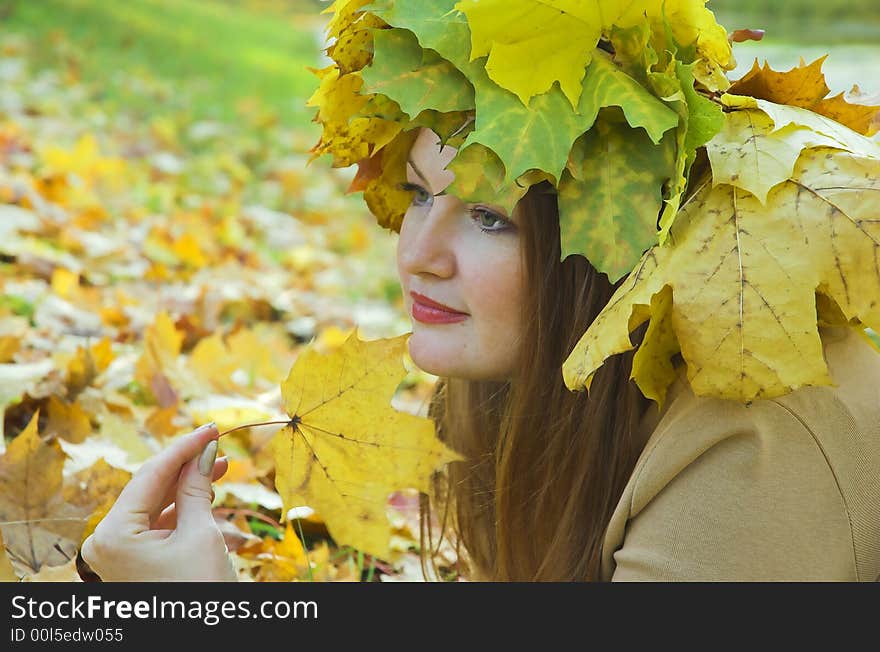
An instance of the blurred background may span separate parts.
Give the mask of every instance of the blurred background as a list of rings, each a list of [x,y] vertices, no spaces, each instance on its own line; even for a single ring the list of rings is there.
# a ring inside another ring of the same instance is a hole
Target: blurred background
[[[708,5],[728,31],[746,28],[767,30],[762,41],[735,44],[734,53],[739,65],[729,76],[733,80],[747,73],[756,57],[762,63],[766,58],[775,70],[787,70],[797,65],[801,56],[809,63],[824,55],[829,55],[823,66],[829,86],[834,94],[851,89],[855,83],[872,96],[880,92],[880,3],[876,0],[789,0],[775,2],[759,0],[710,0]]]
[[[308,162],[320,131],[306,102],[317,84],[308,67],[322,67],[326,2],[311,0],[0,0],[0,468],[16,464],[4,451],[39,413],[40,455],[52,456],[52,466],[41,461],[42,482],[0,490],[0,577],[55,581],[77,577],[71,561],[78,544],[115,498],[129,474],[176,435],[211,420],[223,429],[284,417],[279,386],[299,352],[311,342],[323,353],[338,348],[356,325],[361,339],[396,336],[411,330],[394,267],[396,235],[376,227],[360,196],[344,194],[355,171],[331,169],[326,158]],[[395,493],[391,559],[377,560],[332,541],[320,517],[306,504],[285,514],[297,527],[285,526],[267,445],[275,430],[247,427],[221,439],[221,453],[230,458],[230,471],[217,485],[215,509],[242,578],[256,581],[418,579],[418,495]],[[766,29],[763,41],[736,44],[737,79],[759,58],[781,71],[829,54],[823,68],[833,94],[859,86],[868,94],[880,93],[880,0],[716,0],[710,4],[726,29]],[[424,414],[436,379],[412,367],[391,403],[398,409]],[[441,570],[457,577],[456,557],[446,541]],[[33,505],[47,505],[36,520]]]
[[[285,121],[297,121],[306,128],[313,113],[302,106],[315,84],[305,66],[319,64],[317,47],[325,17],[317,14],[330,3],[317,0],[129,0],[120,3],[98,0],[0,0],[0,25],[5,33],[25,34],[35,45],[30,53],[40,65],[64,65],[88,81],[102,84],[102,98],[109,102],[140,100],[129,91],[133,74],[144,82],[187,83],[186,100],[194,117],[233,117],[241,100],[259,100]],[[708,3],[728,31],[743,28],[763,28],[767,32],[763,42],[738,44],[735,50],[740,66],[733,76],[748,69],[755,57],[766,58],[777,69],[796,65],[801,55],[808,61],[830,52],[825,68],[832,91],[849,90],[854,83],[880,93],[880,4],[875,0],[788,0],[779,3],[760,0],[713,0]],[[164,99],[172,109],[179,101],[173,92]]]

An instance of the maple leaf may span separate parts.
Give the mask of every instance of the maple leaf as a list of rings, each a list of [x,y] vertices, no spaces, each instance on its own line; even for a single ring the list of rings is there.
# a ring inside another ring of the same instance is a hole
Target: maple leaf
[[[797,160],[805,149],[820,147],[837,148],[872,157],[878,155],[880,148],[865,137],[832,120],[808,110],[797,107],[781,105],[764,100],[726,94],[721,100],[727,106],[743,109],[759,109],[734,111],[728,114],[723,129],[705,146],[712,165],[713,185],[725,183],[740,187],[755,195],[761,202],[765,202],[771,189],[791,177]]]
[[[880,117],[880,105],[848,102],[841,93],[831,98],[826,98],[830,91],[821,68],[828,55],[824,55],[807,66],[802,58],[799,65],[786,72],[772,70],[767,60],[761,68],[756,59],[751,70],[728,89],[728,93],[732,95],[748,96],[772,102],[776,104],[800,107],[825,116],[843,124],[857,132],[867,136],[873,135],[872,123]]]
[[[338,38],[355,23],[360,19],[363,14],[362,9],[365,5],[369,4],[371,0],[334,0],[333,3],[321,12],[322,14],[329,13],[334,13],[327,26],[328,37]]]
[[[398,232],[412,199],[412,193],[400,189],[399,185],[406,181],[406,160],[413,143],[418,134],[418,130],[414,129],[402,133],[378,153],[381,161],[382,171],[380,175],[369,180],[364,188],[364,200],[373,214],[379,217],[379,225]]]
[[[610,356],[633,348],[628,334],[649,318],[659,326],[645,335],[646,359],[634,366],[633,377],[645,395],[661,400],[675,376],[667,359],[680,347],[693,393],[743,401],[780,396],[804,385],[831,385],[818,331],[824,304],[839,314],[837,321],[876,329],[880,324],[880,221],[880,147],[847,151],[837,142],[835,148],[821,146],[803,149],[786,181],[773,185],[765,199],[725,181],[713,188],[707,181],[680,213],[670,231],[671,246],[650,248],[580,340],[562,366],[568,388],[588,388],[596,369]],[[744,130],[732,139],[746,144],[741,151],[723,159],[727,166],[737,160],[741,171],[751,169],[760,158],[761,143],[752,143],[752,126],[764,112],[752,110],[727,115],[730,123]],[[784,125],[781,138],[801,139],[800,130],[788,131]],[[824,129],[826,118],[798,117]],[[845,130],[858,139],[859,135],[829,121],[829,131]]]
[[[400,131],[402,127],[398,122],[372,117],[357,117],[349,120],[350,116],[359,112],[369,100],[369,95],[361,94],[363,80],[357,72],[342,75],[336,64],[313,72],[321,79],[319,87],[309,99],[306,105],[319,108],[315,119],[325,125],[321,140],[312,150],[313,159],[328,151],[334,154],[333,166],[346,167],[368,157],[391,141]]]
[[[688,184],[691,168],[696,158],[697,150],[713,138],[720,130],[724,123],[721,107],[695,91],[694,66],[685,65],[676,60],[671,60],[666,74],[649,73],[650,82],[657,93],[667,100],[680,116],[680,123],[676,133],[677,156],[672,181],[672,187],[659,221],[659,232],[657,238],[660,245],[665,244],[672,223],[676,216]]]
[[[486,70],[490,78],[501,87],[511,91],[527,106],[532,97],[547,92],[557,81],[573,109],[579,105],[584,70],[594,57],[599,38],[617,28],[628,28],[647,21],[659,32],[666,17],[677,42],[695,47],[700,56],[714,66],[730,67],[731,51],[725,30],[715,22],[713,13],[705,8],[705,0],[645,0],[623,3],[612,0],[598,0],[598,5],[577,0],[461,0],[454,5],[467,16],[471,34],[471,60],[488,55]],[[539,59],[543,64],[537,67],[532,64]]]
[[[296,580],[302,576],[310,561],[301,541],[294,531],[292,524],[289,520],[285,528],[283,537],[279,542],[269,537],[247,546],[239,551],[240,555],[258,562],[260,567],[257,573],[260,581],[281,581],[288,582]]]
[[[3,541],[2,532],[0,532],[0,582],[14,582],[18,581],[18,577],[9,558]]]
[[[82,443],[92,431],[91,419],[78,402],[69,403],[51,395],[48,404],[48,417],[47,432],[56,435],[74,443]]]
[[[569,254],[583,254],[597,270],[605,272],[612,283],[631,270],[646,249],[656,243],[656,222],[662,203],[663,184],[673,176],[675,155],[674,139],[668,137],[661,146],[653,144],[643,131],[631,129],[627,124],[601,118],[596,126],[577,140],[571,154],[569,166],[563,176],[559,188],[559,205],[562,260]]]
[[[409,116],[416,116],[424,110],[431,109],[441,112],[465,111],[474,108],[473,88],[464,76],[454,65],[431,50],[423,50],[412,32],[406,29],[395,28],[376,31],[374,38],[374,52],[372,64],[362,72],[364,83],[363,90],[369,93],[381,93],[395,100]]]
[[[407,29],[414,33],[422,47],[432,49],[463,72],[470,60],[470,33],[466,16],[454,10],[455,0],[433,0],[429,2],[399,2],[395,0],[377,0],[365,8],[380,17],[390,25]],[[437,20],[441,15],[443,20]]]
[[[4,416],[5,410],[8,405],[17,401],[26,393],[32,390],[35,385],[51,373],[54,368],[52,360],[47,359],[36,362],[12,364],[0,364],[0,454],[6,449],[4,434]]]
[[[490,78],[498,85],[515,93],[524,105],[528,106],[530,98],[548,91],[556,81],[573,108],[577,106],[581,92],[581,82],[602,32],[601,18],[595,8],[576,1],[568,2],[540,2],[529,0],[484,0],[480,2],[466,0],[455,4],[455,8],[461,11],[467,16],[471,34],[471,60],[488,55],[486,70]],[[542,66],[533,66],[534,61],[542,61]]]
[[[38,573],[26,574],[21,578],[21,582],[83,582],[76,568],[76,559],[74,558],[64,564],[56,566],[43,566]]]
[[[143,387],[149,390],[160,408],[167,408],[177,405],[181,397],[188,398],[206,390],[195,372],[183,363],[181,354],[184,336],[166,311],[160,311],[153,323],[144,330],[143,340],[144,346],[142,354],[136,363],[134,378]]]
[[[323,518],[331,535],[339,545],[347,544],[380,558],[388,558],[391,527],[386,515],[387,500],[393,492],[404,487],[428,492],[431,473],[441,464],[462,458],[435,438],[434,421],[392,409],[389,402],[406,371],[402,360],[409,334],[390,339],[362,341],[354,331],[339,349],[323,357],[309,346],[300,355],[282,386],[283,405],[293,420],[273,437],[271,445],[276,464],[275,482],[286,512],[293,506],[305,504],[314,507]]]
[[[55,145],[48,146],[41,154],[41,158],[48,170],[62,174],[75,174],[81,182],[90,185],[94,184],[99,180],[112,180],[122,185],[126,169],[124,159],[102,156],[99,150],[99,145],[94,135],[88,132],[78,139],[72,152]]]
[[[268,383],[275,386],[284,378],[284,371],[288,366],[279,354],[278,347],[274,349],[267,346],[267,341],[273,334],[266,329],[255,330],[249,329],[242,329],[229,335],[225,339],[219,334],[214,334],[199,341],[190,354],[190,364],[196,373],[218,390],[230,392],[253,386],[258,383]]]
[[[0,526],[7,549],[16,561],[23,564],[32,572],[38,571],[44,564],[58,565],[75,556],[80,534],[88,517],[82,510],[67,504],[62,495],[62,472],[65,456],[57,440],[43,442],[37,431],[38,412],[35,412],[27,426],[9,445],[0,462]]]
[[[144,330],[144,352],[136,364],[135,379],[144,387],[150,389],[160,406],[164,407],[177,403],[177,394],[168,377],[176,366],[181,349],[183,336],[175,327],[169,315],[164,310],[158,314],[154,323]]]
[[[488,65],[477,53],[469,57],[466,45],[472,35],[465,20],[448,16],[438,22],[437,17],[453,9],[454,0],[443,0],[438,3],[399,3],[369,7],[393,25],[403,27],[413,32],[421,46],[435,51],[466,75],[469,82],[463,88],[463,92],[473,86],[477,119],[476,129],[467,137],[467,143],[480,143],[491,149],[504,161],[504,185],[513,185],[517,178],[531,170],[542,170],[558,181],[573,142],[593,125],[600,108],[621,105],[632,127],[644,127],[656,144],[664,133],[679,123],[677,114],[622,70],[616,67],[604,52],[595,51],[589,68],[580,70],[578,84],[578,101],[572,102],[558,85],[550,86],[531,100],[528,106],[490,76]],[[543,147],[523,147],[526,142],[541,142]],[[495,13],[506,17],[508,13],[496,9]],[[554,115],[554,121],[546,121],[546,115]],[[528,66],[530,77],[534,72],[534,66]]]
[[[345,74],[363,69],[372,60],[373,46],[373,30],[387,25],[374,14],[358,10],[370,0],[357,0],[337,3],[329,9],[336,11],[328,26],[328,37],[336,39],[327,50],[327,54],[335,61],[341,72]]]
[[[479,63],[470,65],[468,72],[476,91],[477,125],[466,141],[484,144],[498,154],[505,165],[505,185],[513,184],[516,178],[531,169],[543,170],[559,180],[575,139],[594,125],[600,108],[620,105],[632,127],[643,127],[655,143],[660,141],[662,134],[679,124],[679,115],[612,63],[604,53],[597,53],[586,75],[583,92],[577,110],[571,107],[557,87],[533,99],[529,109],[489,79]],[[542,143],[543,147],[525,146],[536,142]],[[550,114],[554,117],[552,121],[546,119]]]

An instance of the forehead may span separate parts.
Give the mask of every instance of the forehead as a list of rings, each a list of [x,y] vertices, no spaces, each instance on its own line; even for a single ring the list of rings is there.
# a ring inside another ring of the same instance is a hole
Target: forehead
[[[445,146],[441,148],[439,135],[427,128],[422,128],[416,138],[410,151],[410,158],[421,169],[425,168],[437,171],[444,170],[451,161],[457,152],[456,148]]]
[[[434,195],[442,192],[455,180],[455,173],[445,168],[454,157],[458,150],[450,146],[444,146],[441,150],[439,135],[427,128],[422,128],[416,138],[411,148],[407,164],[407,174],[427,184],[427,189]],[[498,214],[508,216],[507,211],[501,206],[491,203],[486,204]]]

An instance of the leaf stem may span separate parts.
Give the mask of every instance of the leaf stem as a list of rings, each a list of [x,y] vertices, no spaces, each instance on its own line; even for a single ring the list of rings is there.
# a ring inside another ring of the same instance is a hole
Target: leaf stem
[[[271,425],[287,425],[293,422],[290,420],[280,420],[278,421],[270,421],[253,423],[241,425],[225,431],[219,434],[221,437],[225,435],[241,429],[249,428],[258,426]]]

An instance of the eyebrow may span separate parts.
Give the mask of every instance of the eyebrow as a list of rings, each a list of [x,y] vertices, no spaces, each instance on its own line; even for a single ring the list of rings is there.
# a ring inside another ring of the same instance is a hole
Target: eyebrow
[[[430,186],[424,175],[415,164],[411,158],[408,158],[407,161],[412,167],[419,178],[423,181],[426,186]],[[508,215],[507,211],[496,207],[491,209],[506,219],[512,222],[514,221],[513,214]],[[433,195],[436,196],[447,195],[445,190]]]
[[[408,158],[407,161],[413,168],[418,177],[427,185],[430,186],[425,176],[415,164],[411,158]]]

